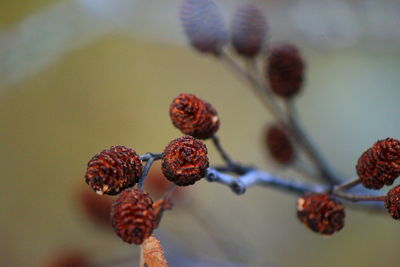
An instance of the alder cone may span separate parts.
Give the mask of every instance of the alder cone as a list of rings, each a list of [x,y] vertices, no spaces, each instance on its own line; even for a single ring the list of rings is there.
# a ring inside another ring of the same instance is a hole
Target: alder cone
[[[362,154],[357,163],[356,168],[357,173],[363,185],[370,189],[379,189],[386,185],[392,185],[394,181],[400,174],[400,141],[392,138],[388,138],[386,139],[377,141],[372,147],[368,149]]]
[[[312,194],[307,194],[299,198],[297,204],[297,215],[300,221],[310,229],[315,232],[325,235],[331,235],[336,232],[342,229],[344,225],[345,213],[344,207],[341,202],[333,197],[326,194],[310,193]]]
[[[103,151],[93,157],[88,163],[88,167],[85,176],[85,181],[96,193],[101,194],[115,195],[126,188],[134,186],[140,179],[142,172],[142,164],[138,154],[132,149],[122,146],[112,146],[111,148],[103,150]]]
[[[209,166],[209,163],[207,155],[207,148],[201,141],[189,136],[184,136],[170,142],[163,152],[162,163],[162,172],[167,179],[179,186],[186,186],[191,185],[205,176],[206,170]]]
[[[274,125],[267,128],[265,139],[267,149],[274,160],[280,164],[288,164],[293,161],[295,157],[295,153],[292,142],[286,132],[279,125]]]
[[[252,58],[258,55],[263,48],[265,41],[267,26],[265,19],[262,13],[259,9],[254,6],[250,4],[244,4],[236,10],[232,24],[231,31],[231,35],[232,45],[238,54],[247,57]]]
[[[266,76],[269,81],[270,86],[272,91],[277,95],[286,98],[290,98],[298,94],[301,89],[303,83],[304,75],[304,63],[302,59],[298,49],[293,45],[286,44],[273,47],[270,52],[268,63],[266,70]]]
[[[174,126],[179,129],[185,134],[187,134],[199,139],[206,139],[212,137],[218,129],[220,123],[218,115],[215,109],[208,103],[192,94],[184,94],[182,93],[171,102],[169,112],[171,120]]]
[[[385,199],[385,206],[392,218],[398,220],[400,219],[400,186],[397,186],[388,191],[388,192]]]
[[[181,13],[180,15],[185,34],[193,48],[194,48],[200,52],[207,53],[211,53],[216,55],[220,54],[223,47],[227,40],[227,32],[220,11],[213,0],[184,0],[181,9]]]
[[[138,245],[142,244],[144,240],[150,236],[155,226],[155,219],[156,217],[152,206],[153,202],[149,194],[135,188],[128,188],[120,193],[113,204],[111,213],[112,221],[112,225],[117,235],[125,242],[131,244],[133,243]]]

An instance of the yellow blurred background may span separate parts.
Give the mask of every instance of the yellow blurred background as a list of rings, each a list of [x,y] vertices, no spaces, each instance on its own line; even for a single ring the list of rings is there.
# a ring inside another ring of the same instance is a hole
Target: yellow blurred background
[[[98,263],[105,263],[112,259],[127,258],[131,267],[138,263],[138,248],[124,243],[110,231],[105,231],[91,224],[79,208],[75,193],[85,186],[83,177],[87,162],[94,154],[112,145],[125,145],[133,148],[141,154],[148,152],[161,152],[168,141],[181,135],[170,123],[168,108],[170,101],[181,92],[193,93],[213,104],[218,111],[222,122],[219,135],[226,149],[241,162],[254,164],[264,169],[298,179],[298,174],[275,166],[263,150],[262,130],[272,119],[249,89],[213,58],[200,55],[181,42],[167,42],[160,39],[113,28],[91,40],[61,52],[45,65],[17,77],[4,84],[0,80],[0,135],[1,161],[0,266],[40,266],[61,250],[72,248],[85,251]],[[201,181],[189,191],[190,198],[184,203],[175,203],[175,209],[166,213],[158,232],[167,254],[177,266],[185,266],[172,256],[193,259],[194,266],[399,266],[400,258],[397,251],[399,223],[390,219],[386,214],[373,214],[358,210],[348,210],[345,229],[330,238],[321,237],[304,228],[295,218],[295,197],[266,188],[251,188],[244,196],[236,196],[226,187]],[[344,177],[355,176],[354,165],[359,155],[376,140],[388,136],[399,138],[399,119],[400,50],[393,43],[387,44],[382,40],[373,45],[360,43],[338,48],[319,46],[303,40],[299,42],[307,63],[307,85],[298,102],[302,121],[323,152]],[[9,73],[12,56],[7,51],[18,52],[10,42],[18,34],[19,24],[31,16],[36,16],[65,1],[35,0],[22,4],[15,1],[0,1],[0,60],[0,75]],[[210,158],[212,163],[222,163],[210,143]],[[13,72],[17,71],[22,62],[13,66]],[[266,1],[263,6],[273,5],[275,1]],[[216,239],[227,244],[222,249]],[[175,13],[167,15],[178,21]],[[36,64],[26,57],[27,64]],[[180,32],[179,28],[173,28],[171,32]],[[195,265],[195,260],[207,261]]]

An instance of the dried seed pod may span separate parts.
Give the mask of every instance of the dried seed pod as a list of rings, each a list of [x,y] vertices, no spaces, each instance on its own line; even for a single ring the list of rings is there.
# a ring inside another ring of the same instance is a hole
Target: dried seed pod
[[[270,53],[268,61],[268,65],[266,69],[266,76],[269,81],[270,86],[272,91],[277,95],[286,98],[290,98],[298,94],[301,89],[303,83],[304,75],[304,63],[298,49],[294,45],[286,44],[273,47],[270,51]]]
[[[206,146],[201,141],[189,136],[185,136],[171,141],[164,151],[162,161],[162,172],[167,179],[179,186],[185,186],[193,184],[204,176],[209,165]]]
[[[192,94],[184,94],[182,93],[174,99],[170,105],[169,111],[170,117],[174,126],[179,129],[185,134],[187,134],[199,139],[206,139],[212,137],[218,129],[220,123],[218,115],[215,109],[208,103]]]
[[[104,194],[115,195],[125,188],[134,186],[140,179],[142,172],[142,164],[140,159],[134,150],[123,146],[113,146],[109,149],[106,149],[96,155],[88,162],[88,166],[85,177],[86,183],[97,193],[101,195]]]
[[[386,139],[377,141],[372,147],[368,149],[362,154],[357,163],[356,168],[357,173],[363,185],[368,188],[373,189],[379,189],[386,185],[391,185],[400,174],[400,141],[392,138],[388,138]]]
[[[135,188],[128,188],[120,193],[113,204],[111,213],[112,221],[112,225],[116,233],[123,241],[131,244],[133,243],[138,245],[142,244],[144,240],[150,236],[155,226],[155,215],[152,206],[153,202],[148,193],[142,191]]]
[[[265,139],[266,146],[273,159],[280,164],[289,164],[294,160],[295,156],[295,151],[292,143],[289,137],[285,131],[281,126],[277,125],[272,125],[267,128]]]
[[[250,4],[244,4],[237,9],[235,13],[231,28],[231,38],[232,44],[235,49],[237,53],[243,56],[251,58],[257,56],[263,48],[265,41],[267,26],[265,19],[262,13],[259,9],[254,6]]]
[[[397,186],[388,191],[388,192],[385,199],[385,206],[392,218],[398,220],[400,219],[400,186]]]
[[[345,213],[344,207],[340,201],[331,196],[327,194],[312,193],[304,195],[298,199],[297,204],[297,215],[300,221],[313,231],[325,235],[331,235],[336,232],[342,229],[344,225]]]
[[[227,40],[227,34],[221,13],[215,3],[211,0],[185,0],[181,7],[181,20],[186,35],[193,47],[199,51],[205,53],[211,53],[216,55],[220,54],[223,46]]]

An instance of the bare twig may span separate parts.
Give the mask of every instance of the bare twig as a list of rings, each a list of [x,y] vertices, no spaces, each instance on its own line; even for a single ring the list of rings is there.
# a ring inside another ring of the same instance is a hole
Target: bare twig
[[[140,178],[138,187],[141,191],[142,190],[144,183],[147,177],[151,167],[155,160],[157,160],[161,159],[162,155],[162,154],[147,153],[141,156],[140,155],[140,159],[144,161],[147,161],[142,173],[141,178]]]
[[[250,187],[258,185],[265,186],[274,187],[283,191],[301,194],[308,192],[322,192],[327,189],[327,187],[313,184],[309,184],[298,181],[291,180],[287,180],[277,176],[264,172],[260,170],[254,169],[241,176],[237,177],[237,178],[227,174],[225,174],[213,168],[208,168],[205,178],[210,182],[215,182],[229,186],[236,194],[242,194]]]
[[[285,101],[287,109],[288,117],[290,126],[299,144],[303,147],[305,152],[314,163],[314,164],[323,178],[328,182],[332,184],[336,184],[340,183],[340,179],[338,179],[332,168],[330,166],[305,132],[304,128],[300,125],[300,121],[297,114],[298,114],[294,102],[290,100]]]
[[[321,176],[331,184],[337,184],[339,180],[331,168],[311,141],[297,120],[293,118],[293,122],[288,118],[280,107],[273,98],[267,83],[262,81],[259,75],[254,75],[242,69],[227,53],[223,52],[218,58],[222,60],[232,71],[249,82],[253,89],[253,91],[262,102],[269,112],[283,125],[288,129],[291,136],[300,146],[309,158],[311,159]],[[252,69],[255,73],[257,70],[257,66],[253,63]]]
[[[219,139],[215,134],[212,138],[213,143],[217,149],[217,150],[221,156],[228,166],[227,167],[229,170],[238,174],[242,174],[246,172],[249,169],[235,162],[227,153],[222,146]]]
[[[353,187],[361,183],[361,181],[358,177],[351,180],[345,182],[340,185],[336,186],[333,191],[335,192],[338,191],[344,191]]]

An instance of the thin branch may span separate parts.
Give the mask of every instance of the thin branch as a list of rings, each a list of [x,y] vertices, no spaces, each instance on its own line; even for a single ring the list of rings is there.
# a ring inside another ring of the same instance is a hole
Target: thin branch
[[[235,162],[228,154],[222,146],[219,139],[215,134],[212,138],[213,143],[221,156],[226,163],[229,170],[238,174],[244,174],[250,168],[247,168]]]
[[[331,184],[336,184],[340,183],[340,180],[333,170],[305,132],[304,128],[300,125],[300,121],[298,117],[296,108],[294,102],[290,100],[285,101],[287,109],[288,117],[291,128],[298,142],[303,148],[303,149],[308,156],[314,163],[319,172],[325,180]]]
[[[304,130],[296,119],[292,121],[287,122],[286,117],[279,105],[277,105],[270,93],[270,90],[267,84],[261,80],[261,78],[243,70],[227,53],[223,52],[219,58],[234,72],[240,77],[244,78],[246,80],[251,84],[253,91],[259,99],[261,99],[264,105],[273,116],[286,127],[294,140],[300,144],[307,156],[311,159],[321,175],[323,177],[332,184],[338,184],[339,180],[326,161],[322,158],[320,153],[308,137]],[[252,68],[255,68],[255,72],[258,69],[254,62]]]
[[[279,121],[284,121],[285,117],[282,111],[276,103],[266,96],[263,91],[265,86],[261,83],[249,73],[242,69],[239,64],[236,63],[227,53],[223,52],[218,58],[222,60],[222,62],[232,70],[237,76],[242,78],[250,84],[257,98],[261,99],[264,105],[269,112]]]
[[[230,175],[225,174],[213,168],[208,168],[205,178],[210,182],[215,182],[229,186],[235,193],[239,195],[244,193],[248,188],[254,186],[259,185],[263,186],[274,187],[283,191],[301,194],[308,192],[322,192],[327,189],[326,187],[317,185],[304,183],[299,181],[289,180],[284,179],[256,169],[254,169],[241,176],[237,177],[237,178]]]
[[[147,177],[151,167],[155,160],[158,160],[162,158],[162,154],[151,153],[147,153],[139,157],[143,161],[147,161],[143,170],[141,177],[139,181],[138,187],[141,191],[142,190],[144,183]]]
[[[149,159],[154,158],[154,160],[158,160],[162,158],[162,153],[153,153],[149,152],[145,154],[141,156],[140,155],[140,160],[144,161],[148,161]]]
[[[381,202],[385,200],[386,196],[384,195],[380,196],[362,195],[355,195],[350,193],[346,193],[342,191],[335,191],[337,192],[333,192],[332,194],[343,199],[354,202],[363,201],[377,201]]]
[[[335,192],[340,191],[344,191],[353,187],[361,183],[361,181],[358,177],[343,183],[342,184],[335,187],[333,191]]]

